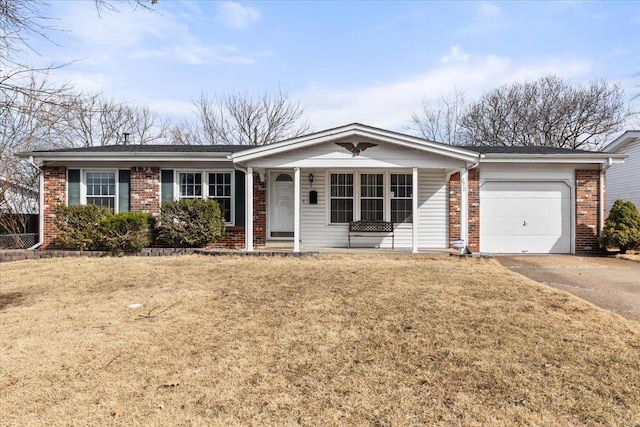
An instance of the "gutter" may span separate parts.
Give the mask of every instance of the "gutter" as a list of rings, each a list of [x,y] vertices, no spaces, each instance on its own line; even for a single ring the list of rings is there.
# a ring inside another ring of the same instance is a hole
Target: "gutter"
[[[34,245],[26,249],[28,250],[34,250],[38,248],[43,244],[44,240],[44,178],[41,169],[35,164],[33,156],[30,156],[28,161],[29,165],[35,168],[39,173],[39,234],[39,241]]]

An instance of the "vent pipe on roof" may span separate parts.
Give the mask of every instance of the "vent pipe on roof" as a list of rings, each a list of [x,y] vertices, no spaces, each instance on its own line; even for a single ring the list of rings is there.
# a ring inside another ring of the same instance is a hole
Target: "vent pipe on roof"
[[[123,133],[124,139],[124,145],[129,145],[129,139],[130,133],[126,132]]]

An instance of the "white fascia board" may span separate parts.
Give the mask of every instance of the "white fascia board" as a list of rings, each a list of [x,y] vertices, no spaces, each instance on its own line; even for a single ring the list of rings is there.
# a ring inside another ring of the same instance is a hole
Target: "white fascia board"
[[[31,157],[35,159],[43,161],[108,161],[131,162],[158,161],[173,161],[177,162],[184,161],[188,161],[205,162],[215,160],[230,161],[230,153],[208,152],[166,153],[168,152],[150,153],[128,152],[117,153],[111,152],[90,153],[84,152],[25,152],[17,154],[20,157],[26,158]]]
[[[631,130],[627,131],[614,140],[612,142],[602,149],[603,152],[607,152],[611,153],[616,152],[620,149],[624,148],[625,146],[634,141],[640,140],[640,130]]]
[[[417,138],[354,125],[349,125],[347,127],[281,142],[239,152],[230,155],[234,162],[242,162],[264,157],[275,155],[280,153],[324,143],[356,137],[367,138],[423,151],[469,162],[477,161],[479,156],[477,152],[457,147],[431,142]]]
[[[573,154],[514,154],[488,153],[479,161],[482,163],[591,163],[595,164],[608,163],[610,158],[613,163],[623,163],[628,156],[624,154],[614,154],[595,152],[593,153],[583,154],[579,153]]]

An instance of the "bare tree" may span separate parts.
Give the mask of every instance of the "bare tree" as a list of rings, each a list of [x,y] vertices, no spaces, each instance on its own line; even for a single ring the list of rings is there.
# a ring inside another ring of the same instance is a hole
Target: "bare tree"
[[[270,144],[285,139],[299,136],[310,131],[311,127],[306,121],[302,121],[303,110],[298,100],[291,100],[283,91],[279,91],[274,95],[267,93],[258,97],[243,93],[232,93],[210,98],[203,93],[200,98],[195,104],[199,120],[199,128],[197,132],[192,129],[174,130],[174,136],[178,137],[178,144],[186,136],[195,137],[191,143],[217,144],[260,145]]]
[[[93,96],[79,95],[72,107],[68,108],[59,127],[59,138],[69,146],[99,146],[120,144],[124,142],[124,133],[131,134],[131,142],[135,144],[147,144],[155,142],[164,138],[167,132],[168,124],[167,120],[145,106],[135,106],[106,99],[99,95]]]
[[[424,98],[422,102],[422,110],[419,112],[413,111],[411,118],[412,125],[409,128],[426,139],[446,143],[444,144],[459,145],[462,143],[461,138],[461,121],[466,109],[465,95],[463,91],[455,90],[447,94],[441,93],[439,98],[434,101],[430,101]]]
[[[549,146],[576,149],[599,149],[612,134],[620,130],[631,113],[625,106],[623,90],[617,85],[601,81],[594,81],[585,86],[574,87],[557,76],[545,76],[533,82],[515,83],[508,84],[488,92],[475,102],[471,103],[461,122],[463,143],[470,145],[537,146]]]
[[[58,95],[62,94],[70,88],[51,84],[40,87],[36,90],[28,85],[32,74],[44,74],[69,64],[52,64],[37,66],[27,63],[23,54],[25,50],[34,50],[31,44],[32,37],[41,37],[49,40],[49,34],[57,29],[51,23],[55,21],[46,13],[48,2],[41,0],[0,0],[0,93],[8,95],[14,92],[19,92],[26,96],[41,97],[47,98],[51,101],[59,99]],[[150,5],[156,4],[158,0],[121,0],[117,1],[101,0],[93,0],[98,13],[105,11],[118,11],[120,5],[127,5],[134,8],[150,9]]]

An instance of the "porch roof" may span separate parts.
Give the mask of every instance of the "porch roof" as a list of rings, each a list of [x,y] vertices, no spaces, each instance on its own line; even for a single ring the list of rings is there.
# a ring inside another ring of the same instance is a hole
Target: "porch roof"
[[[380,141],[435,154],[468,162],[477,162],[480,156],[477,152],[461,147],[448,145],[408,135],[369,126],[357,123],[347,125],[310,134],[263,146],[243,150],[230,155],[234,162],[243,162],[275,155],[315,145],[357,137]]]

